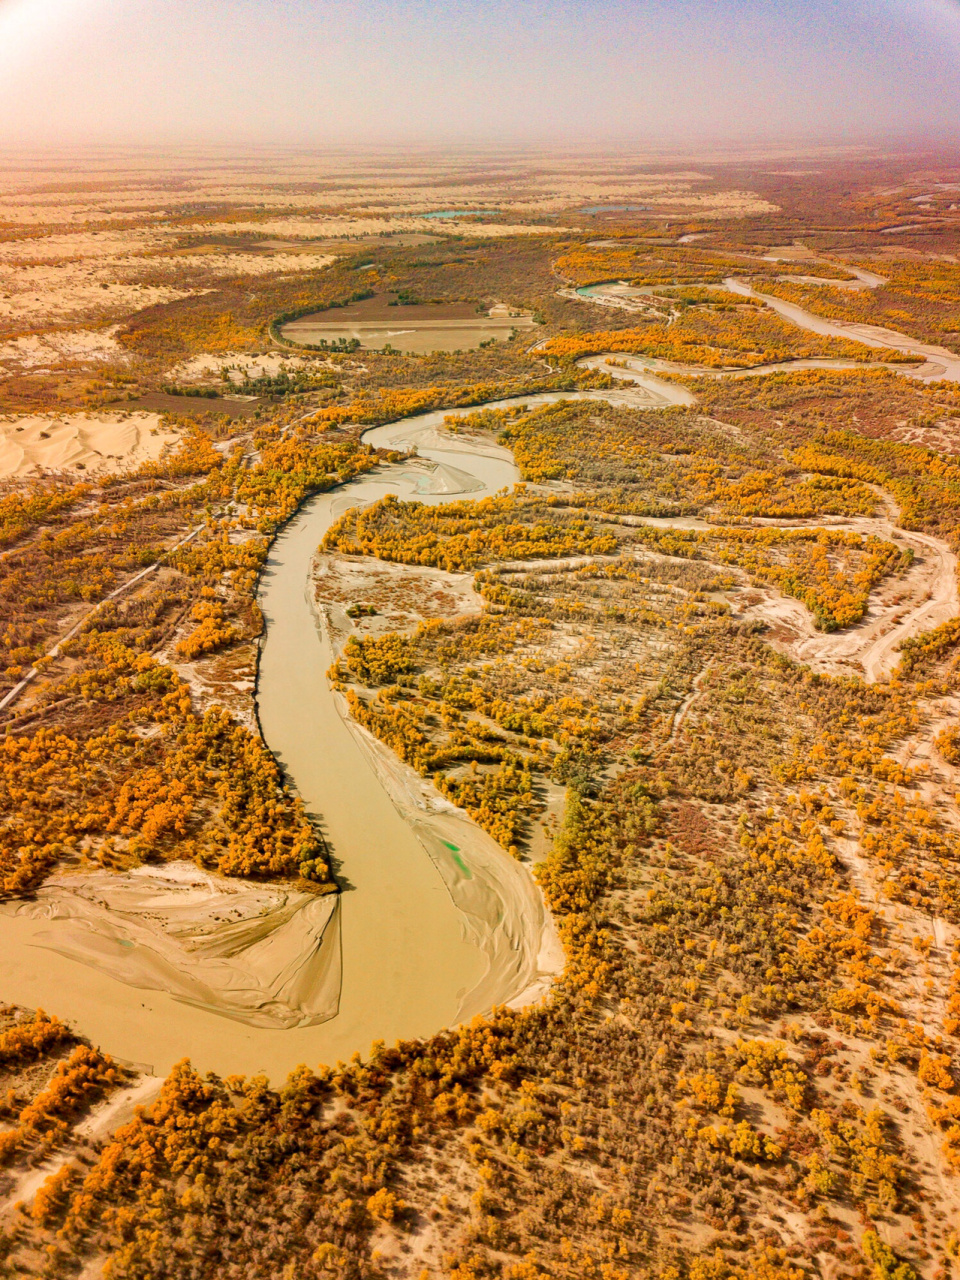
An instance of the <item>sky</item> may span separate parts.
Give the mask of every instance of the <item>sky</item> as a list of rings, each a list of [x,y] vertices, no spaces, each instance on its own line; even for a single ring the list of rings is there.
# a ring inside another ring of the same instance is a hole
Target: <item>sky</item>
[[[960,132],[960,0],[0,0],[0,148],[31,145],[220,143],[267,144],[441,143],[644,142],[652,145],[950,138]]]

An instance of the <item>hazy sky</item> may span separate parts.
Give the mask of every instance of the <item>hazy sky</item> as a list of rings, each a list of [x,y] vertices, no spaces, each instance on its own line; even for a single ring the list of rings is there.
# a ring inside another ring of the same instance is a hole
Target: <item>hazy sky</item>
[[[653,142],[872,137],[960,133],[960,0],[523,0],[0,0],[0,147],[24,143],[228,141],[327,142],[466,139],[491,141],[628,139]]]

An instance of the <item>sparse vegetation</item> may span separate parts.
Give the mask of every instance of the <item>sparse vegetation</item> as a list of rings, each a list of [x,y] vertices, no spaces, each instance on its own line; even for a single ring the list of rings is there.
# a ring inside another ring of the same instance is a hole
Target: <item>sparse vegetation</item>
[[[297,369],[234,377],[233,388],[265,398],[255,418],[179,418],[180,447],[132,474],[8,482],[0,500],[0,668],[4,692],[34,668],[32,685],[2,712],[0,867],[6,899],[29,895],[56,868],[112,871],[183,857],[224,875],[331,885],[327,850],[251,721],[249,688],[262,621],[255,596],[271,540],[305,499],[385,464],[356,429],[446,407],[477,407],[446,428],[510,448],[524,481],[514,491],[431,504],[389,497],[346,512],[328,531],[324,553],[471,575],[483,610],[395,629],[374,586],[344,599],[352,629],[329,674],[357,721],[534,872],[565,949],[565,969],[547,999],[330,1065],[308,1064],[280,1083],[179,1063],[154,1099],[101,1143],[77,1125],[131,1075],[57,1016],[7,1007],[0,1014],[1,1275],[82,1276],[102,1265],[109,1280],[582,1280],[948,1280],[957,1273],[955,1173],[960,1167],[960,854],[957,618],[907,628],[883,678],[867,680],[855,631],[931,616],[910,585],[924,555],[960,549],[960,390],[881,369],[781,371],[755,378],[685,378],[696,406],[650,410],[593,398],[528,408],[526,393],[612,389],[612,377],[574,366],[584,353],[631,352],[715,368],[828,356],[888,361],[891,353],[821,340],[716,287],[737,274],[770,291],[927,337],[953,306],[955,265],[923,256],[888,264],[886,294],[804,284],[803,275],[850,282],[843,260],[876,266],[867,213],[900,207],[868,175],[853,196],[808,183],[848,240],[800,201],[753,219],[612,228],[606,247],[574,233],[366,246],[310,271],[233,275],[127,315],[117,337],[139,389],[189,390],[191,357],[260,357],[276,319],[380,291],[489,309],[496,301],[537,312],[539,348],[518,343],[428,357],[338,351]],[[650,289],[650,314],[598,310],[563,287],[617,279]],[[772,264],[762,253],[804,234],[817,258]],[[184,254],[206,241],[188,220]],[[484,402],[517,396],[506,412]]]

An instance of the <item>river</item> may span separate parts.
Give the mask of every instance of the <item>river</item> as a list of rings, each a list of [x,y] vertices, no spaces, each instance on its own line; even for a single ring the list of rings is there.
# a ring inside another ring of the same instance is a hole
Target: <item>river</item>
[[[323,959],[311,979],[326,984],[311,1007],[334,1015],[312,1025],[258,1026],[198,1001],[177,999],[167,990],[117,980],[117,966],[95,957],[82,962],[63,938],[91,927],[63,887],[69,877],[53,877],[34,902],[4,904],[0,951],[7,997],[57,1013],[113,1054],[163,1075],[177,1060],[189,1056],[202,1071],[264,1073],[276,1081],[301,1062],[313,1065],[367,1052],[373,1040],[424,1036],[509,1000],[519,1004],[541,995],[563,959],[529,869],[516,862],[464,815],[425,796],[423,785],[388,752],[348,723],[324,675],[334,655],[312,600],[312,559],[327,528],[343,511],[391,493],[437,503],[493,492],[519,479],[506,450],[439,432],[444,410],[371,429],[363,438],[379,446],[415,445],[422,457],[469,481],[458,492],[424,493],[424,473],[398,463],[309,500],[274,542],[259,596],[266,620],[257,699],[263,733],[329,841],[343,893],[326,905],[307,948]],[[653,375],[664,363],[624,356],[624,368],[609,368],[600,355],[580,363],[605,368],[625,384],[610,391],[538,394],[520,399],[531,406],[563,399],[592,399],[645,408],[694,402],[690,393]],[[802,327],[915,351],[929,362],[920,375],[960,378],[960,358],[905,337],[824,321],[772,297],[769,304]],[[124,935],[123,913],[105,908],[103,893],[95,931],[114,933],[119,948],[136,948]]]
[[[923,362],[915,365],[892,365],[897,371],[922,381],[960,381],[960,356],[943,347],[922,342],[898,331],[864,323],[831,319],[819,316],[798,305],[754,289],[746,279],[728,277],[721,284],[706,282],[706,287],[721,288],[742,296],[758,298],[784,319],[800,328],[825,336],[855,341],[874,348],[884,347],[918,356]],[[641,358],[647,369],[698,376],[755,376],[778,370],[793,370],[801,368],[860,368],[856,361],[825,358],[787,361],[744,369],[724,370],[684,365],[654,358]],[[631,286],[623,282],[608,282],[564,291],[567,296],[577,296],[601,306],[618,308],[630,311],[638,309],[635,300],[653,294],[658,286]],[[885,283],[885,278],[862,269],[850,267],[858,278],[850,285],[843,282],[823,281],[841,287],[876,288]]]
[[[325,676],[334,654],[311,597],[313,557],[329,525],[346,510],[393,493],[435,504],[509,488],[520,478],[508,450],[440,432],[445,410],[370,429],[364,439],[381,447],[414,446],[422,458],[460,480],[457,492],[424,493],[425,469],[393,464],[307,501],[273,543],[258,597],[266,619],[258,682],[257,709],[265,739],[322,828],[343,890],[335,904],[327,900],[304,947],[302,973],[284,985],[286,1015],[305,981],[323,987],[301,1000],[315,1014],[327,1006],[334,1016],[310,1025],[271,1025],[268,1007],[260,1026],[238,1011],[237,988],[251,977],[227,950],[216,957],[221,990],[233,999],[218,1001],[209,970],[201,993],[182,976],[199,949],[195,938],[179,961],[167,935],[150,940],[143,932],[166,906],[161,897],[192,895],[211,914],[201,872],[179,863],[176,874],[146,868],[141,875],[52,876],[32,901],[1,906],[0,955],[8,998],[57,1014],[116,1056],[161,1075],[186,1056],[202,1071],[263,1073],[278,1081],[300,1062],[313,1066],[368,1051],[372,1041],[425,1036],[501,1004],[538,999],[562,965],[562,952],[529,868],[516,861],[470,820],[436,795],[424,802],[424,784],[382,747],[349,723]],[[548,393],[521,398],[530,406],[570,398],[609,399],[643,408],[686,401],[689,394],[637,370],[634,384],[608,392]],[[264,910],[254,888],[235,880],[226,885],[238,903],[247,891],[254,914]],[[307,973],[312,951],[323,961]],[[279,959],[291,967],[289,944]]]

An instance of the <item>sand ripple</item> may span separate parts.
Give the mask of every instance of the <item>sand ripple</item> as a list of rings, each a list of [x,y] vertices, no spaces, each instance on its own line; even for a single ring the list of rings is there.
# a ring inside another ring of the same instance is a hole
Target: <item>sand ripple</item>
[[[41,472],[69,470],[95,472],[123,470],[160,457],[165,447],[176,442],[179,434],[162,426],[160,414],[144,412],[108,412],[94,415],[78,413],[60,416],[37,415],[0,420],[0,478],[18,477]]]

